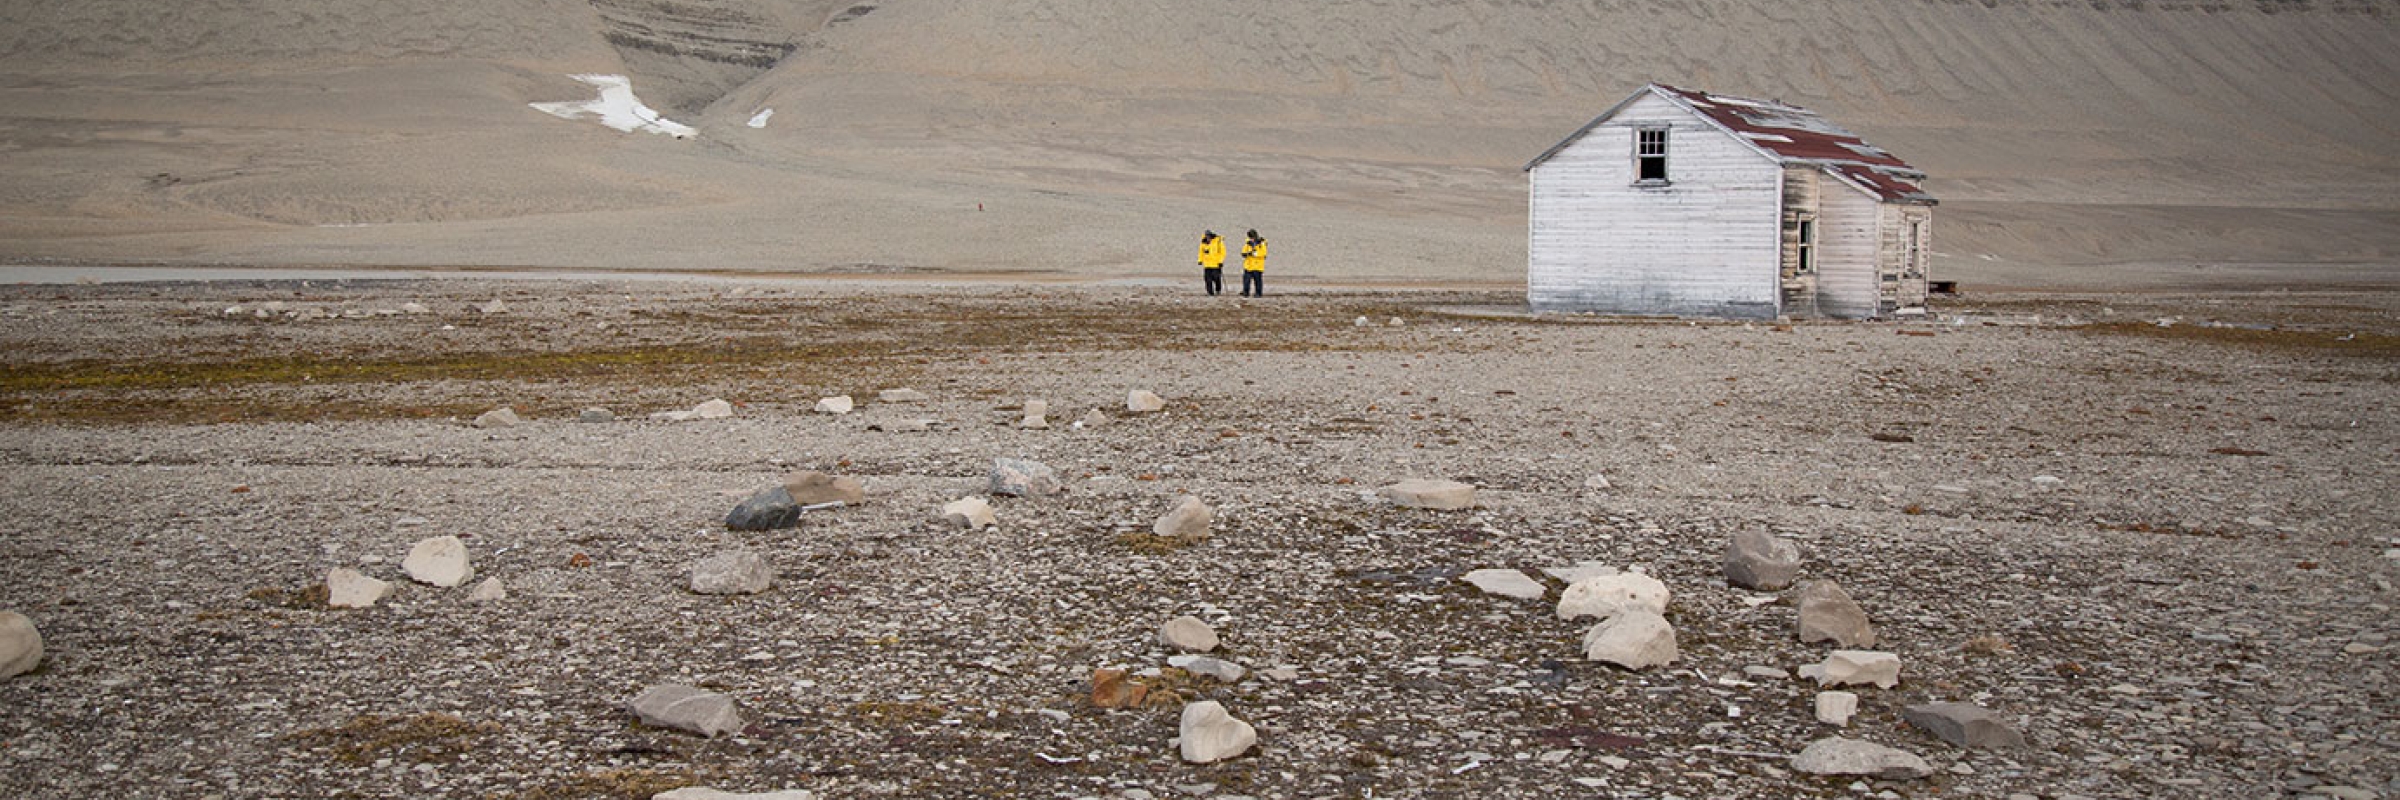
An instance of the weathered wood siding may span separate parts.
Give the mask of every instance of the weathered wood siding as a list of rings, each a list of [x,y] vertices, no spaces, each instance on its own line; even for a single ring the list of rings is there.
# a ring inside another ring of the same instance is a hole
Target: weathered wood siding
[[[1814,270],[1802,271],[1801,238],[1804,230],[1801,220],[1815,220],[1819,185],[1817,169],[1801,166],[1785,166],[1783,176],[1783,196],[1781,205],[1779,274],[1781,295],[1781,315],[1799,318],[1816,317],[1816,276]]]
[[[1818,269],[1816,307],[1818,315],[1835,318],[1864,319],[1882,316],[1882,274],[1887,263],[1885,239],[1889,229],[1884,220],[1883,202],[1813,168],[1822,189],[1818,199]]]
[[[1618,313],[1768,318],[1778,314],[1780,166],[1745,144],[1654,95],[1646,95],[1532,170],[1529,216],[1528,300],[1536,310],[1591,310]],[[1660,126],[1669,129],[1668,186],[1635,186],[1635,130]]]
[[[1921,309],[1926,305],[1928,291],[1927,274],[1932,245],[1932,209],[1928,207],[1893,204],[1886,204],[1882,210],[1880,236],[1884,250],[1879,259],[1879,268],[1883,270],[1881,290],[1881,310],[1887,314],[1902,309]],[[1921,220],[1918,263],[1909,265],[1909,223]]]

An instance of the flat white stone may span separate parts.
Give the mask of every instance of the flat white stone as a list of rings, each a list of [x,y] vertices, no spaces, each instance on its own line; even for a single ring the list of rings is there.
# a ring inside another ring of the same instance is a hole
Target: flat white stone
[[[1475,586],[1486,593],[1523,600],[1541,600],[1546,596],[1547,587],[1516,569],[1480,569],[1466,573],[1461,579]]]
[[[350,568],[337,568],[330,571],[324,581],[328,590],[328,605],[332,607],[360,609],[371,607],[389,595],[393,587],[391,583],[370,577]]]

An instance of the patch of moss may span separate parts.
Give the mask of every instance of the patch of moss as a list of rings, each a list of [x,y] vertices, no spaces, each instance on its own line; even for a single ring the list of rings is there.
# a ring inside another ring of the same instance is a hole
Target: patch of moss
[[[324,610],[328,608],[329,589],[320,582],[298,590],[289,590],[277,587],[266,587],[253,590],[245,595],[248,599],[270,606],[293,610]]]
[[[1117,534],[1112,540],[1118,545],[1142,555],[1163,555],[1170,554],[1197,543],[1197,540],[1187,540],[1172,536],[1163,536],[1145,532],[1134,531]]]
[[[2108,322],[2080,326],[2072,329],[2091,335],[2132,336],[2159,340],[2200,343],[2271,351],[2387,358],[2400,357],[2400,336],[2363,332],[2337,334],[2324,331],[2180,324],[2165,326],[2144,322]]]
[[[574,777],[509,793],[496,793],[486,796],[492,800],[647,800],[657,794],[704,783],[700,776],[686,770],[614,769]]]
[[[438,763],[452,761],[474,748],[476,740],[503,730],[495,723],[472,723],[448,714],[430,712],[412,716],[360,715],[339,727],[304,731],[290,735],[290,739],[303,745],[329,748],[336,759],[349,764],[365,764],[384,758],[417,763]]]

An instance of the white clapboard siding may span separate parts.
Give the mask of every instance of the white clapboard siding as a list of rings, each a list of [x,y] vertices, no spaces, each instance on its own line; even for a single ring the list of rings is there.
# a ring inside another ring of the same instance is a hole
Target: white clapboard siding
[[[1818,277],[1816,287],[1816,312],[1825,317],[1860,319],[1880,317],[1882,295],[1881,276],[1884,248],[1883,202],[1826,174],[1819,181],[1817,236]]]
[[[1780,188],[1783,171],[1772,159],[1655,94],[1635,99],[1609,120],[1533,167],[1530,179],[1528,300],[1536,310],[1593,310],[1617,313],[1771,318],[1779,313]],[[1668,186],[1635,186],[1635,130],[1661,126],[1668,128]]]

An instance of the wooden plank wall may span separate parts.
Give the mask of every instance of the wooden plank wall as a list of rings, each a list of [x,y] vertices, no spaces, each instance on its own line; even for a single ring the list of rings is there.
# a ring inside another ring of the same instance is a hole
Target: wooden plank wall
[[[1779,201],[1782,171],[1772,160],[1698,118],[1650,94],[1532,170],[1529,216],[1528,302],[1537,310],[1590,310],[1616,313],[1771,318],[1778,313]],[[1655,188],[1634,186],[1634,131],[1649,125],[1669,128],[1669,186]]]
[[[1815,169],[1824,190],[1819,198],[1817,309],[1826,317],[1858,319],[1879,317],[1881,308],[1881,269],[1887,264],[1885,256],[1892,251],[1885,247],[1889,229],[1879,200]]]

